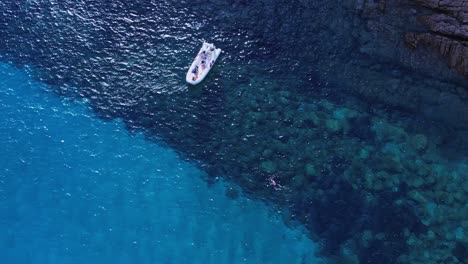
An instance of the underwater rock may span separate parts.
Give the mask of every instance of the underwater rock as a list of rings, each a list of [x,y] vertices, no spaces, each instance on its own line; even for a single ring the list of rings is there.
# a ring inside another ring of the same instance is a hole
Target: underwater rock
[[[271,149],[266,149],[262,152],[262,156],[265,158],[270,158],[273,153]]]
[[[457,227],[455,231],[455,237],[457,240],[461,240],[463,239],[465,235],[463,227]]]
[[[339,121],[334,119],[327,119],[325,122],[327,130],[331,133],[339,133],[337,132],[341,131],[342,127]]]
[[[371,130],[374,131],[375,135],[376,135],[378,140],[382,142],[403,142],[407,137],[407,136],[404,130],[400,127],[390,124],[384,120],[374,119],[372,123]]]
[[[316,175],[316,171],[314,165],[313,165],[309,163],[307,165],[306,163],[306,167],[305,171],[307,176],[314,176]]]
[[[363,148],[362,148],[359,153],[359,157],[362,159],[367,159],[369,156],[369,151],[367,149]]]
[[[427,142],[427,137],[421,134],[418,134],[411,137],[410,136],[411,144],[416,150],[420,152],[424,151],[427,147],[428,141]]]
[[[293,188],[297,190],[302,189],[306,186],[306,182],[307,182],[305,178],[301,175],[297,175],[293,177],[290,183],[292,188]]]
[[[318,126],[320,123],[320,119],[317,114],[313,112],[310,112],[305,114],[303,119],[305,123],[306,122],[310,122],[308,123],[313,125],[310,126]]]
[[[467,196],[468,194],[468,181],[465,181],[463,184],[463,189]]]
[[[262,170],[267,173],[274,173],[276,171],[276,167],[275,163],[274,163],[271,161],[266,161],[262,162],[260,166],[261,166]]]
[[[404,171],[404,168],[399,157],[400,156],[398,156],[394,154],[388,153],[386,154],[382,154],[382,155],[378,157],[379,166],[389,173],[400,173]]]
[[[368,247],[370,246],[370,242],[373,238],[372,232],[369,230],[365,230],[362,234],[361,240],[362,246],[367,248]]]

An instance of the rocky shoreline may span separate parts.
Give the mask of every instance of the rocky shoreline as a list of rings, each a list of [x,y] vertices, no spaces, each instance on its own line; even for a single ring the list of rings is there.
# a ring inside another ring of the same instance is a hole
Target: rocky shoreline
[[[468,79],[468,2],[460,0],[446,0],[442,1],[430,0],[414,0],[414,2],[423,7],[426,7],[431,10],[425,15],[419,16],[419,21],[427,27],[428,31],[423,33],[417,32],[410,32],[406,34],[406,41],[410,47],[415,48],[420,45],[430,47],[439,53],[447,61],[449,66],[461,74]],[[458,93],[464,98],[467,98],[467,93],[465,89]]]
[[[441,51],[454,69],[464,68],[460,63],[465,60],[462,46],[465,42],[457,36],[464,32],[462,22],[448,25],[445,31],[452,30],[453,35],[443,35],[432,31],[421,22],[428,17],[441,17],[440,12],[447,12],[442,3],[438,9],[428,9],[429,4],[424,1],[402,0],[389,1],[351,0],[337,2],[323,1],[279,1],[264,0],[250,3],[243,1],[231,1],[231,5],[217,3],[216,9],[232,9],[231,13],[223,12],[217,18],[219,23],[229,27],[241,28],[260,36],[263,42],[282,47],[280,56],[294,59],[298,54],[319,74],[323,81],[341,87],[340,91],[404,109],[420,114],[430,120],[468,131],[468,102],[467,93],[468,81],[447,66],[439,54],[432,51],[434,47]],[[461,6],[455,17],[463,17],[465,5]],[[453,1],[442,1],[448,9]],[[435,27],[441,31],[443,27],[438,23]],[[328,78],[333,75],[338,78]],[[451,21],[458,21],[454,17]]]

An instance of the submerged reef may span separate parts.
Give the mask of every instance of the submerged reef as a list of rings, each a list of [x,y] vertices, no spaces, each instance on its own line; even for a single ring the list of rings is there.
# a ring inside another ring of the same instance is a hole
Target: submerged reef
[[[349,98],[341,102],[307,98],[300,94],[284,90],[283,86],[270,80],[253,77],[236,92],[242,93],[242,100],[232,96],[226,103],[230,108],[222,128],[223,140],[210,143],[210,149],[219,150],[209,161],[216,169],[227,171],[232,179],[252,192],[270,198],[290,209],[291,217],[307,225],[324,243],[323,249],[326,254],[346,256],[352,252],[361,263],[466,263],[468,257],[463,253],[468,245],[468,208],[465,203],[468,196],[468,161],[465,155],[452,161],[444,158],[444,134],[430,127],[414,127],[412,118],[403,116],[380,109],[370,110],[360,102]],[[281,190],[267,185],[270,175],[275,175],[275,182],[281,184]]]
[[[184,2],[144,1],[67,1],[42,3],[28,2],[23,5],[8,0],[0,2],[0,51],[4,59],[21,66],[26,65],[34,77],[49,84],[57,94],[86,99],[98,115],[105,119],[122,118],[130,131],[144,130],[148,138],[163,141],[210,173],[209,183],[221,175],[238,184],[252,197],[266,199],[283,211],[286,222],[293,224],[298,221],[307,226],[314,238],[322,242],[321,253],[337,263],[467,263],[468,241],[467,175],[468,171],[466,131],[468,127],[468,108],[466,99],[459,95],[467,81],[459,78],[434,56],[407,48],[404,39],[405,32],[425,29],[417,26],[417,16],[403,16],[415,3],[411,1],[271,1],[208,1],[196,0],[188,7]],[[181,85],[186,70],[202,38],[211,39],[225,51],[203,84],[195,89]],[[233,189],[226,194],[235,200],[238,191]]]

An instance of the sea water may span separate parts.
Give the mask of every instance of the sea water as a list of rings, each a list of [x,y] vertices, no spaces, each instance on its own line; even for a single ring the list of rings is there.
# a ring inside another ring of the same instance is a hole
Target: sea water
[[[56,96],[48,86],[34,80],[23,70],[1,62],[0,67],[0,145],[0,263],[250,263],[318,263],[314,253],[314,244],[300,228],[291,229],[285,226],[277,213],[259,201],[254,201],[242,196],[232,200],[225,195],[227,184],[220,181],[209,187],[203,179],[205,174],[197,166],[181,159],[174,150],[145,140],[144,135],[138,133],[130,135],[120,121],[104,121],[95,117],[84,101],[76,101]]]

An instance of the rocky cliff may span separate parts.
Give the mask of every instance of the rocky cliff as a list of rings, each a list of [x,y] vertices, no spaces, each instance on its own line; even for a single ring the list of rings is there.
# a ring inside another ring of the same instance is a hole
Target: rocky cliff
[[[419,21],[427,27],[427,32],[408,32],[406,35],[406,41],[409,46],[413,48],[420,46],[428,46],[439,52],[446,60],[449,66],[467,78],[468,78],[468,2],[460,0],[414,0],[415,3],[428,9],[427,14],[419,16]],[[465,89],[460,89],[459,94],[466,99],[467,93]]]

